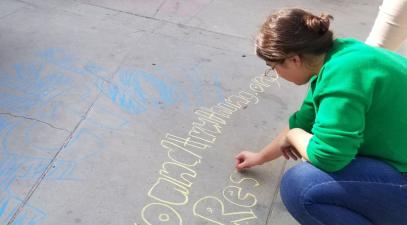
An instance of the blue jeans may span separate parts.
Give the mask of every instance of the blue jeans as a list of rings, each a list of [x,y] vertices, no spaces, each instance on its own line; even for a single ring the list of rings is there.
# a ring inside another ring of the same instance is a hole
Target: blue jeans
[[[297,165],[287,171],[282,179],[280,190],[282,199],[287,209],[291,214],[300,224],[307,225],[407,225],[407,175],[402,174],[391,166],[379,160],[362,157],[358,157],[343,169],[337,172],[329,173],[323,171],[306,162]]]

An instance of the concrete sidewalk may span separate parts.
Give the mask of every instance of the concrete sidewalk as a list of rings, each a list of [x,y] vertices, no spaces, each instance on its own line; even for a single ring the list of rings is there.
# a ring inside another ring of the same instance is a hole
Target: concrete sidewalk
[[[335,17],[333,28],[337,37],[355,37],[364,41],[373,23],[381,0],[346,1],[194,0],[116,0],[0,0],[0,225],[46,225],[99,224],[103,225],[182,224],[186,225],[215,224],[261,224],[292,225],[297,224],[285,210],[278,193],[279,181],[284,171],[296,162],[279,160],[243,173],[234,172],[234,155],[244,149],[258,150],[270,141],[285,124],[290,113],[297,109],[304,95],[305,87],[298,88],[284,81],[261,77],[266,65],[253,54],[254,36],[266,16],[275,9],[291,6],[301,6],[317,12],[329,12]],[[226,107],[230,110],[221,117],[210,112],[220,106]],[[242,106],[230,106],[237,98]],[[407,48],[399,50],[405,55]]]

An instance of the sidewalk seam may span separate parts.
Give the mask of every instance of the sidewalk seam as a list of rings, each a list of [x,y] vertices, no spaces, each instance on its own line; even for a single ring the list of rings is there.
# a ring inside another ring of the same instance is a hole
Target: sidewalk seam
[[[284,160],[284,162],[280,173],[278,177],[278,182],[276,187],[276,191],[274,192],[272,201],[270,205],[270,209],[268,214],[266,218],[265,225],[272,225],[271,224],[271,223],[269,224],[270,220],[273,210],[274,204],[277,198],[279,191],[281,180],[282,177],[284,173],[285,169],[287,165],[287,160]]]
[[[88,114],[93,107],[97,100],[101,94],[101,92],[99,92],[99,93],[95,99],[95,100],[89,108],[85,113],[85,114],[77,124],[74,129],[69,135],[63,144],[58,151],[53,157],[47,167],[41,175],[37,180],[26,196],[22,202],[18,207],[13,215],[10,219],[7,225],[12,225],[12,224],[23,209],[30,199],[45,177],[48,173],[60,152],[68,145],[73,136],[73,135],[77,129],[87,117]]]
[[[83,116],[81,116],[81,119],[70,133],[65,141],[54,156],[53,157],[47,167],[31,188],[22,202],[15,211],[13,215],[8,222],[7,225],[12,225],[12,224],[28,202],[43,180],[49,171],[52,167],[53,164],[62,150],[68,145],[77,129],[87,117],[89,112],[91,111],[99,98],[102,94],[103,90],[100,90],[98,94],[93,102]],[[110,78],[110,81],[105,79],[104,80],[103,82],[111,82],[113,79],[115,74],[117,73],[124,62],[128,57],[132,49],[132,47],[125,55],[121,61],[118,65],[118,66],[109,78]],[[138,40],[143,37],[143,35],[138,39]]]

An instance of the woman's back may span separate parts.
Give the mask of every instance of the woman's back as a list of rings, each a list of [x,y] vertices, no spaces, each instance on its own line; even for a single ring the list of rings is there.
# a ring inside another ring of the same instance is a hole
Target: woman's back
[[[337,39],[332,50],[328,54],[320,73],[311,88],[317,115],[312,131],[321,144],[312,145],[308,147],[314,149],[316,156],[330,152],[341,157],[351,157],[355,150],[358,154],[382,159],[396,167],[399,171],[407,172],[407,133],[405,129],[407,125],[407,59],[394,53],[383,49],[371,47],[352,39]],[[324,109],[320,110],[321,105]]]

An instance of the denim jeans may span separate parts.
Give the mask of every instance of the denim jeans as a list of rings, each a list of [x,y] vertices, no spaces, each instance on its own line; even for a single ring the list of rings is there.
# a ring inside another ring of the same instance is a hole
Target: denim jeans
[[[391,166],[382,161],[370,158],[358,157],[343,169],[337,172],[329,173],[321,170],[306,162],[301,163],[293,167],[286,172],[282,179],[280,190],[282,199],[287,209],[291,214],[300,224],[309,225],[407,225],[407,175],[401,173]]]

